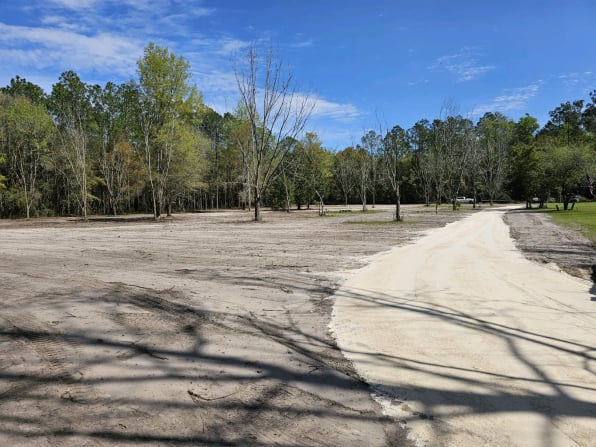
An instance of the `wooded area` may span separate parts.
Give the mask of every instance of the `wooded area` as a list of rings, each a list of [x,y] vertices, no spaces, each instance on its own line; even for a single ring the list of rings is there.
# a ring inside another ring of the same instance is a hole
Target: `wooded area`
[[[454,112],[454,108],[446,104],[437,120],[422,119],[407,130],[398,125],[386,129],[384,124],[362,136],[360,143],[335,152],[328,150],[317,134],[303,131],[314,106],[308,97],[298,94],[292,79],[272,53],[258,54],[253,47],[238,65],[236,75],[240,100],[235,111],[222,116],[204,104],[198,89],[190,83],[190,65],[184,58],[151,43],[137,63],[137,78],[120,85],[109,82],[103,87],[84,83],[74,71],[64,71],[48,95],[42,88],[17,75],[0,93],[0,217],[79,215],[86,219],[89,214],[153,213],[155,218],[174,212],[237,207],[255,209],[255,220],[260,220],[260,206],[284,209],[318,206],[322,214],[326,203],[360,204],[363,210],[378,203],[394,203],[396,220],[401,220],[400,202],[457,205],[456,196],[472,197],[474,202],[504,200],[546,203],[552,197],[566,205],[576,194],[594,200],[593,178],[596,173],[596,89],[588,97],[564,103],[549,111],[550,119],[541,129],[536,118],[527,115],[515,121],[498,112],[484,114],[476,123]]]

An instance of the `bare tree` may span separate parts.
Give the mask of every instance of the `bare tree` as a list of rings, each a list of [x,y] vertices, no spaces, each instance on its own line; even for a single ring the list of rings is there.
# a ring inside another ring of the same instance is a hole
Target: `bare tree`
[[[395,209],[395,221],[402,221],[401,210],[401,196],[400,187],[405,176],[404,160],[410,151],[407,134],[400,126],[395,126],[391,131],[387,132],[382,142],[382,154],[381,159],[384,169],[385,176],[388,179],[394,194],[396,208]]]
[[[237,68],[235,73],[242,106],[250,127],[250,140],[240,147],[246,162],[254,206],[254,221],[262,221],[261,210],[263,197],[277,174],[279,166],[291,148],[286,142],[295,140],[303,130],[312,112],[314,104],[307,95],[298,94],[291,74],[284,71],[280,60],[274,57],[272,49],[267,50],[262,58],[254,46],[247,51],[245,64]]]

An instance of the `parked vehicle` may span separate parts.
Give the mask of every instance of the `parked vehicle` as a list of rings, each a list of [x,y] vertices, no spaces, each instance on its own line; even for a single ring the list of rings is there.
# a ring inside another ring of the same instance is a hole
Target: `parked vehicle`
[[[459,203],[463,203],[472,204],[474,203],[474,199],[469,197],[461,196],[457,197],[456,198],[456,202]]]
[[[569,202],[571,203],[574,202],[576,203],[581,201],[582,200],[581,196],[572,194],[572,195],[569,196],[568,201]]]

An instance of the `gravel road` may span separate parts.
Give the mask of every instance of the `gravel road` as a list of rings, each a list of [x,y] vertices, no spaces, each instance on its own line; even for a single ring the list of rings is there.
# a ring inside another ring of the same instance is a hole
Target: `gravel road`
[[[394,249],[352,275],[337,294],[332,327],[343,353],[353,361],[357,371],[371,384],[386,413],[397,418],[411,430],[410,437],[422,446],[591,446],[596,436],[596,294],[592,281],[570,276],[552,264],[540,264],[527,260],[517,248],[503,219],[507,209],[495,209],[481,212],[431,232],[414,244]]]

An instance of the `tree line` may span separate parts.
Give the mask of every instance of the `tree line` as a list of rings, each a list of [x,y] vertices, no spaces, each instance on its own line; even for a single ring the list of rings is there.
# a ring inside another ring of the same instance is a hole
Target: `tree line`
[[[534,117],[527,115],[515,121],[498,112],[485,114],[476,122],[455,113],[449,103],[435,120],[422,119],[407,130],[398,125],[366,131],[358,143],[336,152],[325,148],[317,134],[304,131],[314,105],[307,96],[298,93],[292,77],[270,51],[259,53],[253,47],[237,65],[236,76],[240,100],[235,111],[221,115],[205,105],[201,94],[191,82],[190,63],[165,48],[150,43],[137,63],[136,78],[119,85],[109,82],[104,86],[85,84],[74,71],[63,72],[49,94],[38,86],[16,75],[0,92],[0,217],[19,217],[79,215],[86,219],[89,214],[152,213],[155,218],[174,212],[224,208],[253,208],[255,220],[260,220],[263,205],[285,210],[316,206],[322,214],[326,203],[360,204],[363,210],[378,203],[395,203],[395,220],[401,220],[400,202],[457,205],[456,196],[466,195],[475,201],[522,200],[530,207],[537,199],[542,207],[552,196],[564,202],[565,210],[572,193],[594,198],[592,178],[596,172],[596,89],[585,99],[563,103],[550,112],[550,119],[542,129]]]

